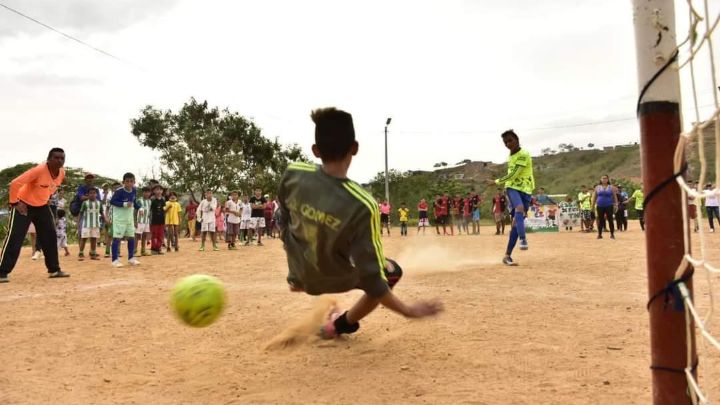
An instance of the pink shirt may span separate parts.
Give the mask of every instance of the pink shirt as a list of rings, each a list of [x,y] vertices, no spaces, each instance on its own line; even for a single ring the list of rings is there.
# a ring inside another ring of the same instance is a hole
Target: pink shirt
[[[391,207],[390,204],[387,204],[384,203],[380,204],[380,210],[382,214],[390,214]]]

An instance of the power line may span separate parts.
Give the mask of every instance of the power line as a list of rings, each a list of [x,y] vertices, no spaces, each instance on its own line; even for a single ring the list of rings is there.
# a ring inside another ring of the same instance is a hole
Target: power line
[[[136,68],[144,71],[143,68],[110,53],[85,42],[71,35],[65,33],[55,28],[36,19],[25,14],[2,3],[0,3],[0,7],[4,8],[11,12],[31,21],[48,29],[67,38],[93,50],[106,56]]]

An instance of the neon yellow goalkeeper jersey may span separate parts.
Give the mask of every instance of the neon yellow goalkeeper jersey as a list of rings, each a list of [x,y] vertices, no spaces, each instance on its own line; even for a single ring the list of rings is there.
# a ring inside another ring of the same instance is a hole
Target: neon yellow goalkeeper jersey
[[[532,194],[535,188],[532,162],[532,158],[528,152],[522,149],[520,149],[517,153],[511,154],[508,160],[508,170],[507,175],[494,181],[499,185],[503,185],[507,188],[515,189],[527,194]]]

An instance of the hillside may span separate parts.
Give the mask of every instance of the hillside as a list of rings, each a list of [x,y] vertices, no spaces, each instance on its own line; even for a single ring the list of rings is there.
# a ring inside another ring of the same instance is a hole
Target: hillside
[[[630,193],[640,187],[641,175],[640,147],[636,144],[588,150],[576,150],[534,157],[534,169],[537,188],[544,187],[547,194],[569,194],[576,197],[582,185],[592,186],[598,182],[600,177],[605,174],[609,175],[615,184],[623,184]],[[465,193],[474,189],[484,197],[486,201],[490,201],[497,187],[485,185],[485,180],[499,178],[506,173],[507,168],[505,163],[500,164],[480,161],[472,161],[453,167],[446,167],[431,171],[391,172],[390,183],[391,205],[398,208],[401,202],[406,202],[409,207],[414,208],[420,198],[432,199],[435,194],[446,192],[452,195]],[[705,156],[708,163],[706,181],[714,181],[716,149],[714,139],[714,128],[708,128],[705,133]],[[696,147],[690,147],[687,151],[689,162],[689,178],[697,179],[699,172],[699,163]],[[380,198],[384,193],[384,179],[381,173],[367,186],[374,196]],[[490,204],[484,203],[482,210],[482,218],[490,218]]]
[[[547,193],[552,194],[576,193],[583,184],[590,185],[598,181],[601,175],[607,174],[613,179],[617,179],[624,183],[638,184],[640,180],[640,157],[638,145],[619,146],[608,150],[579,150],[534,157],[533,161],[537,187],[544,187]],[[501,177],[506,172],[506,164],[496,164],[489,162],[472,162],[467,164],[435,171],[438,176],[455,180],[467,187],[480,191],[485,189],[484,180]]]

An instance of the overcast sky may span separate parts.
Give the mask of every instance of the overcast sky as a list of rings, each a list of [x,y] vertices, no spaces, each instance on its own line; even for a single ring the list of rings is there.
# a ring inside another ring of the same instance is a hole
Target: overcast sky
[[[192,96],[253,118],[267,136],[288,143],[299,143],[310,156],[313,128],[308,112],[315,107],[336,106],[353,113],[360,150],[349,175],[363,183],[383,169],[383,130],[386,117],[392,117],[389,140],[390,167],[400,169],[431,169],[434,163],[444,161],[453,164],[464,159],[503,162],[507,153],[498,136],[504,129],[515,128],[524,146],[534,153],[561,143],[608,145],[639,140],[634,114],[637,90],[632,8],[629,0],[510,0],[501,2],[478,0],[339,1],[121,0],[0,0],[10,6],[124,60],[109,58],[0,7],[0,168],[27,161],[42,161],[51,146],[65,147],[68,166],[82,167],[114,178],[129,170],[147,176],[158,163],[153,152],[140,146],[129,131],[129,121],[146,105],[176,110]],[[701,92],[701,105],[711,101],[712,91]]]

